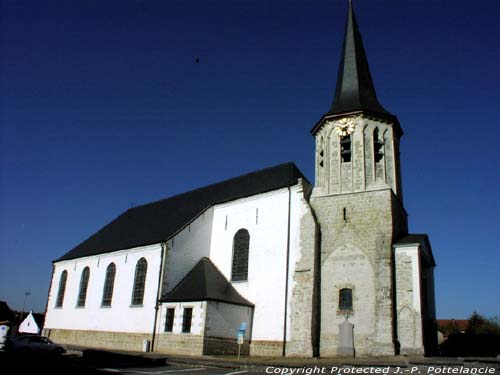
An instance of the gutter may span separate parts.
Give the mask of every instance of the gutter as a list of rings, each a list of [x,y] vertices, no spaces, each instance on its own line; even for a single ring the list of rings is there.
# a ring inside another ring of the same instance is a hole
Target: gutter
[[[158,282],[157,293],[155,301],[155,308],[153,328],[152,334],[151,345],[149,349],[150,352],[154,352],[155,341],[156,337],[156,329],[158,317],[158,313],[160,308],[160,298],[161,286],[163,278],[164,262],[164,254],[167,246],[164,240],[161,244],[161,250],[159,275]]]
[[[285,290],[284,315],[283,345],[282,356],[285,357],[286,355],[287,325],[288,290],[289,278],[290,244],[290,233],[291,211],[291,190],[289,185],[288,188],[288,211],[287,234],[287,238],[286,261],[286,267]]]

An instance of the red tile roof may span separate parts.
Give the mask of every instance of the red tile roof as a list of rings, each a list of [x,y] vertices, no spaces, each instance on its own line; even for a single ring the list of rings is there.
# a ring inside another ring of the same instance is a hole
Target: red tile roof
[[[451,319],[439,319],[437,320],[438,330],[440,331],[448,327],[454,327],[460,331],[466,331],[469,325],[469,321],[467,320]]]

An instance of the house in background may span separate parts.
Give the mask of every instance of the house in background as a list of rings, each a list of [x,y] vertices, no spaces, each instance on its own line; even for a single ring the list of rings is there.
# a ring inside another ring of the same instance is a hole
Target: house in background
[[[469,319],[437,319],[438,335],[438,344],[442,343],[447,339],[450,334],[455,333],[465,333],[469,326]]]
[[[30,311],[28,315],[26,317],[20,324],[18,328],[18,332],[24,334],[31,334],[38,335],[40,332],[40,327],[36,320],[34,315],[32,311]]]

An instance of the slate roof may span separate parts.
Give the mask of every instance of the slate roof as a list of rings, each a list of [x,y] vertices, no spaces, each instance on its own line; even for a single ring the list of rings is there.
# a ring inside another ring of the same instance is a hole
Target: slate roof
[[[397,241],[396,244],[418,244],[422,242],[423,241],[428,241],[428,235],[426,234],[409,234]]]
[[[383,107],[378,100],[369,67],[361,35],[354,11],[350,1],[349,6],[343,43],[337,79],[337,83],[333,101],[330,108],[314,126],[310,131],[313,135],[321,128],[327,118],[332,118],[354,114],[363,113],[374,115],[378,118],[386,120],[394,126],[396,132],[401,136],[403,132],[397,118]]]
[[[157,243],[166,240],[190,222],[206,209],[213,205],[270,191],[297,184],[299,177],[307,180],[294,163],[285,163],[227,180],[155,202],[135,207],[128,210],[90,237],[55,261],[67,260]]]
[[[160,299],[161,302],[183,302],[206,301],[216,301],[240,305],[253,307],[254,305],[239,294],[232,285],[212,262],[209,258],[204,257],[194,267],[171,291]]]
[[[340,63],[334,100],[327,114],[339,114],[359,110],[363,110],[385,114],[390,114],[382,107],[377,98],[366,55],[358,25],[351,2],[349,2],[349,7],[346,25],[345,34]]]
[[[437,319],[436,321],[438,328],[439,331],[442,331],[452,327],[459,330],[460,332],[464,332],[468,329],[469,325],[469,320],[460,319],[456,320],[457,319]]]

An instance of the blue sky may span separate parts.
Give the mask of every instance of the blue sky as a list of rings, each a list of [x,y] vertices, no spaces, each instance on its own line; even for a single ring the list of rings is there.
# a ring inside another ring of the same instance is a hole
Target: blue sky
[[[0,0],[0,260],[0,299],[21,310],[27,289],[26,309],[44,311],[51,274],[51,263],[131,206],[146,203],[250,171],[292,160],[314,181],[312,126],[328,109],[333,98],[348,0],[284,1],[230,0],[140,1],[120,0],[68,1]],[[436,260],[437,317],[465,318],[475,309],[486,316],[500,315],[500,253],[498,237],[500,210],[500,111],[500,30],[497,18],[500,11],[499,1],[431,0],[358,0],[354,3],[379,101],[398,117],[404,131],[401,148],[404,200],[412,233],[429,233]]]

